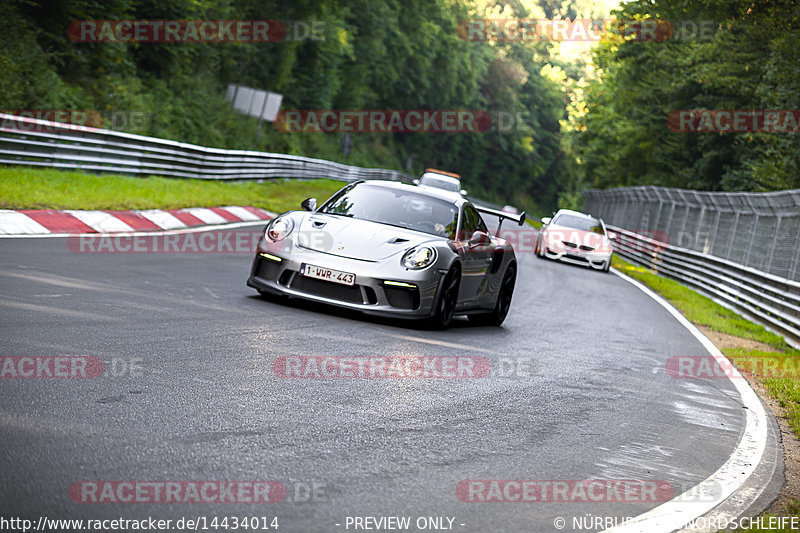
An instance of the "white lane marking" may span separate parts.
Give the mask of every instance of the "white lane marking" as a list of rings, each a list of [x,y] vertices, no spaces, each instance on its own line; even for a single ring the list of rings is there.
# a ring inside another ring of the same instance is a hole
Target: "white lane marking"
[[[613,273],[640,289],[663,307],[700,342],[710,355],[716,359],[721,368],[732,369],[729,379],[740,394],[746,414],[746,426],[740,441],[726,462],[705,480],[685,492],[649,511],[635,517],[623,525],[605,530],[606,532],[643,533],[670,532],[685,526],[695,519],[707,513],[719,505],[744,484],[753,473],[760,462],[766,448],[767,432],[767,418],[760,399],[741,375],[711,341],[662,297],[638,281],[612,269]]]
[[[62,212],[69,214],[94,229],[99,233],[133,232],[134,230],[129,225],[109,213],[102,211],[80,210],[66,210]]]
[[[146,218],[161,228],[166,230],[186,228],[186,225],[172,214],[162,210],[155,209],[151,210],[137,211],[137,213]]]
[[[434,345],[451,348],[462,350],[479,352],[493,354],[501,353],[496,350],[482,348],[461,344],[413,336],[387,333],[385,333],[386,336],[409,341],[414,342]]]
[[[25,214],[12,210],[0,210],[0,234],[36,234],[40,233],[49,234],[49,230]]]
[[[259,217],[247,210],[242,207],[236,206],[226,206],[221,208],[243,221],[250,221],[261,220]]]
[[[199,219],[206,224],[222,224],[228,222],[226,219],[208,208],[186,208],[181,210],[192,215]]]
[[[51,435],[66,435],[74,437],[85,438],[91,435],[105,435],[107,431],[105,428],[96,427],[88,424],[76,422],[75,423],[62,420],[66,417],[57,417],[47,418],[20,414],[14,412],[0,411],[0,427],[2,427],[4,432],[34,432]]]
[[[86,311],[82,311],[29,303],[14,300],[5,298],[0,298],[0,307],[16,309],[63,316],[70,318],[84,320],[107,321],[116,322],[122,320],[121,318],[98,314]]]
[[[201,226],[176,230],[158,231],[142,231],[125,233],[124,236],[141,236],[164,235],[171,235],[233,229],[244,227],[266,225],[267,220],[260,220],[262,221],[251,222],[229,223],[218,225]],[[75,237],[82,234],[70,233],[51,233],[49,234],[32,234],[26,235],[22,234],[8,235],[0,234],[0,239],[27,238],[27,239],[34,238]],[[101,233],[99,234],[87,234],[85,235],[101,236],[106,234]],[[272,215],[273,217],[278,215]]]

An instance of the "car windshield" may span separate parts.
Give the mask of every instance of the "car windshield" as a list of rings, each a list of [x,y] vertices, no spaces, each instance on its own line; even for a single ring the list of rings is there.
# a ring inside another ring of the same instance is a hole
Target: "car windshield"
[[[593,218],[584,217],[568,214],[560,214],[553,220],[552,224],[560,226],[567,227],[583,231],[591,232],[603,235],[604,233],[602,226],[598,220]]]
[[[460,183],[452,179],[436,177],[436,176],[426,175],[419,179],[421,185],[431,186],[455,192],[460,192]]]
[[[452,238],[456,229],[458,218],[458,208],[451,202],[403,189],[375,186],[368,184],[359,184],[354,187],[345,189],[333,196],[318,212],[342,216],[400,227],[444,237]]]

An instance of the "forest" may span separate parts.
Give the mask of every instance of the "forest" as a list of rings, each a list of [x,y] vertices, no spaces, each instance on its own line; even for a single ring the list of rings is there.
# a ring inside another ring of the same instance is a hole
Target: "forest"
[[[257,120],[234,111],[224,95],[232,83],[283,94],[282,112],[317,113],[323,111],[476,112],[485,119],[475,131],[417,131],[368,129],[352,133],[348,164],[407,170],[415,175],[430,166],[459,173],[470,194],[540,212],[560,206],[581,207],[581,189],[650,184],[711,190],[770,190],[798,187],[799,142],[797,134],[766,132],[682,132],[669,128],[669,114],[682,110],[799,109],[800,59],[796,56],[800,11],[790,2],[635,0],[621,4],[583,0],[527,0],[458,2],[453,0],[173,0],[8,0],[3,7],[4,32],[0,36],[0,110],[41,110],[90,112],[105,127],[210,146],[296,154],[342,161],[343,132],[288,129],[266,121],[256,143]],[[282,31],[256,42],[82,40],[75,34],[80,20],[279,21]],[[706,22],[710,35],[677,35],[644,40],[612,29],[593,43],[537,39],[504,38],[496,32],[477,39],[467,30],[471,21],[609,19],[629,21],[669,21],[674,29],[683,21]]]
[[[800,137],[796,128],[757,130],[759,124],[733,132],[715,131],[687,131],[670,127],[669,118],[681,110],[775,111],[795,117],[800,109],[800,57],[800,3],[788,1],[697,0],[690,2],[667,0],[635,0],[624,4],[615,16],[622,20],[651,19],[669,21],[672,28],[692,27],[698,30],[661,41],[627,41],[619,38],[602,40],[594,51],[593,62],[598,74],[583,87],[584,114],[576,118],[572,136],[572,171],[568,175],[577,181],[573,188],[654,185],[717,191],[767,191],[800,187]],[[711,31],[698,31],[703,26]]]

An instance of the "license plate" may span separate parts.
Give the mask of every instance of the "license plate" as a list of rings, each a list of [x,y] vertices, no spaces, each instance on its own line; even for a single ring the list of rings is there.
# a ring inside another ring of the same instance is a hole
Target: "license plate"
[[[355,284],[355,274],[317,266],[305,264],[301,266],[300,274],[304,276],[327,281],[351,286]]]

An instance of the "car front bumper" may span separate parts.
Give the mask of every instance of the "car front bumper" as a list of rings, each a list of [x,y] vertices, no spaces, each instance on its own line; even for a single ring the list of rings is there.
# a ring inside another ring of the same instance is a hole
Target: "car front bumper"
[[[414,318],[424,318],[432,315],[440,284],[446,272],[435,265],[420,271],[404,269],[395,255],[384,261],[371,262],[337,256],[293,246],[290,254],[273,251],[261,246],[255,256],[247,283],[250,287],[273,294],[295,297],[356,310],[375,315]],[[303,263],[355,274],[355,284],[350,286],[303,276],[300,272]]]
[[[574,251],[564,248],[554,250],[548,246],[544,246],[543,255],[549,259],[558,260],[566,263],[587,266],[597,270],[603,270],[611,260],[612,252],[590,252]]]

